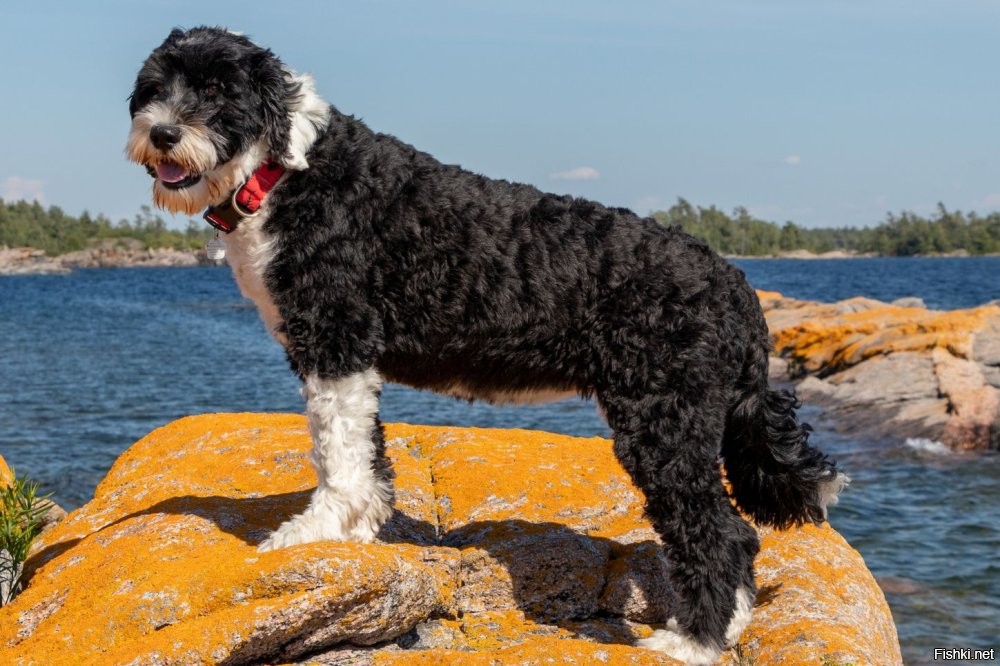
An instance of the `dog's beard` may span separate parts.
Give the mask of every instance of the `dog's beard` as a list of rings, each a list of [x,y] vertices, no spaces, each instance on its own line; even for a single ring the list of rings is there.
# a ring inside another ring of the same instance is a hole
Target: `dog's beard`
[[[134,115],[126,149],[127,157],[133,162],[145,166],[154,174],[153,202],[156,207],[172,212],[192,215],[207,207],[221,203],[240,185],[245,181],[266,156],[266,148],[259,144],[219,165],[216,144],[220,139],[212,130],[203,125],[191,123],[178,124],[167,105],[154,102]],[[150,138],[150,130],[159,123],[180,126],[181,136],[178,142],[165,152],[155,147]],[[197,177],[197,181],[179,188],[176,183]],[[164,173],[181,174],[180,179],[175,175],[169,180],[162,179]]]

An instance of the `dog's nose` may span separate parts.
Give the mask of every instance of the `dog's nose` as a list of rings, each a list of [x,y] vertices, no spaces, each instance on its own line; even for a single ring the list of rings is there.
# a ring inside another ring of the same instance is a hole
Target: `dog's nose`
[[[174,125],[164,125],[160,124],[152,127],[150,131],[150,138],[154,146],[161,151],[167,151],[180,141],[182,134],[181,127]]]

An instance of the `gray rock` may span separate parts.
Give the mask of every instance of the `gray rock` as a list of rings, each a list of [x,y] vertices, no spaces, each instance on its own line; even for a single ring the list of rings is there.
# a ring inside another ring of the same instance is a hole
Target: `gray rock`
[[[917,308],[926,309],[927,307],[922,298],[911,296],[909,297],[904,297],[894,300],[889,304],[897,307],[910,308]]]
[[[912,437],[929,437],[936,440],[948,421],[949,401],[940,395],[933,361],[926,355],[913,352],[899,352],[885,356],[874,357],[824,379],[809,376],[797,385],[797,392],[803,401],[824,407],[822,417],[828,426],[841,433],[870,435],[899,438]]]
[[[886,303],[878,300],[860,296],[837,302],[832,305],[834,311],[840,314],[847,314],[867,311],[884,308]]]
[[[898,403],[908,400],[934,398],[938,396],[938,388],[933,363],[929,357],[915,352],[900,352],[873,358],[823,379],[811,375],[798,384],[797,391],[803,399],[828,402],[834,401],[846,407],[862,407]]]
[[[985,366],[994,367],[1000,367],[1000,315],[990,319],[979,332],[975,335],[972,348],[972,359]]]
[[[20,578],[23,567],[22,563],[15,563],[10,553],[6,550],[0,550],[0,606],[6,603],[16,594],[20,587]]]
[[[1000,366],[979,366],[986,382],[993,387],[1000,389]]]

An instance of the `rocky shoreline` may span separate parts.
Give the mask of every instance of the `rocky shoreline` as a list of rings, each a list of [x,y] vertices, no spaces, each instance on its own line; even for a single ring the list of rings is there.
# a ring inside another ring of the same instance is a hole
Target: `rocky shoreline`
[[[144,248],[142,243],[135,239],[105,239],[84,250],[51,257],[42,250],[31,247],[10,248],[0,245],[0,275],[66,274],[81,268],[171,267],[213,266],[224,262],[208,259],[204,250],[184,251],[171,248]],[[879,255],[838,250],[817,254],[807,250],[793,250],[774,255],[747,256],[727,255],[727,259],[786,259],[819,260],[873,258]],[[964,250],[942,255],[925,255],[929,257],[970,257]]]
[[[133,239],[106,239],[86,249],[53,257],[47,256],[44,251],[31,247],[9,248],[0,246],[0,275],[22,275],[67,274],[77,269],[92,268],[155,267],[186,267],[217,264],[208,258],[204,250],[184,251],[171,248],[144,248],[140,241]]]
[[[772,380],[794,382],[799,396],[808,403],[824,408],[823,417],[837,432],[889,438],[919,438],[940,442],[955,450],[1000,450],[1000,301],[965,310],[939,311],[926,309],[919,299],[901,299],[891,304],[860,297],[833,303],[821,303],[787,298],[776,292],[758,293],[765,314],[776,354],[772,359]]]

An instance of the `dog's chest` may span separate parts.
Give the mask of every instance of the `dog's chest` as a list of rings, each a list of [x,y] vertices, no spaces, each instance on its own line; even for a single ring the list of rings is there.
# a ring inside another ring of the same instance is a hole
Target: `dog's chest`
[[[283,346],[287,340],[279,331],[282,320],[277,308],[264,280],[264,273],[273,256],[274,241],[262,228],[266,218],[266,212],[262,210],[260,214],[244,220],[236,230],[223,237],[226,245],[226,259],[231,268],[239,289],[244,296],[254,302],[267,329]]]

